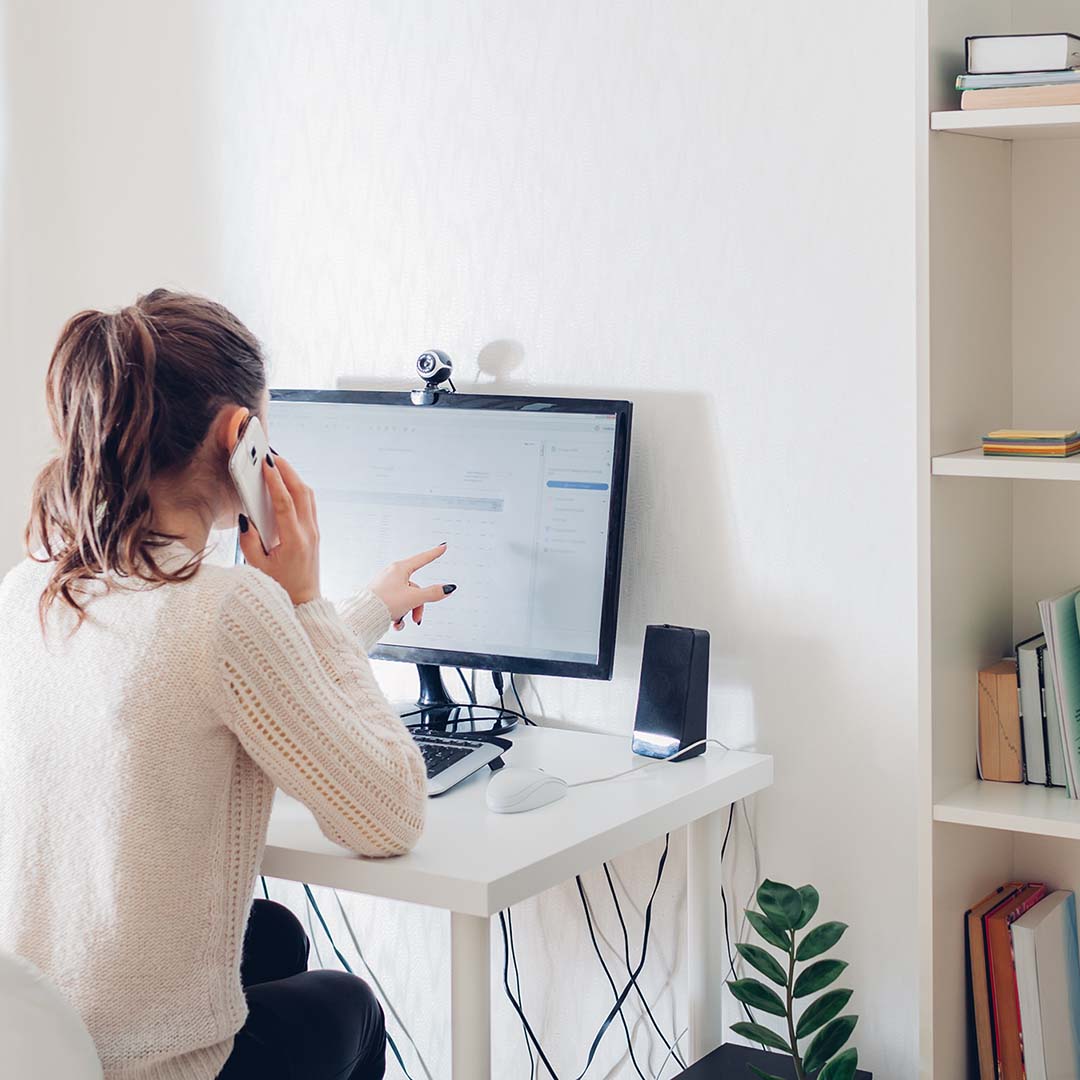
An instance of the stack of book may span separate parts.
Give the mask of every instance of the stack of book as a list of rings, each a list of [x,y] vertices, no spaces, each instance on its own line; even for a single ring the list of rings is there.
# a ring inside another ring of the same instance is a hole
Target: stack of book
[[[1053,430],[999,429],[982,436],[982,448],[984,456],[998,456],[1052,458],[1064,458],[1080,452],[1080,431],[1061,429]]]
[[[1015,657],[1000,661],[980,671],[978,681],[978,723],[977,758],[979,777],[984,780],[1031,784],[1068,789],[1069,782],[1065,756],[1064,729],[1058,705],[1045,634],[1040,634],[1016,644]]]
[[[1080,789],[1080,612],[1080,588],[1075,588],[1055,598],[1041,601],[1038,606],[1045,639],[1045,652],[1043,657],[1045,694],[1051,710],[1055,714],[1060,735],[1066,785],[1070,797],[1076,798]],[[1047,716],[1048,731],[1052,720],[1049,710]]]
[[[1080,1080],[1080,964],[1075,897],[1071,891],[1050,891],[1045,884],[1009,882],[985,897],[965,914],[965,934],[972,1023],[978,1080]]]
[[[1080,104],[1080,38],[1066,33],[1048,34],[980,36],[966,38],[966,73],[957,77],[956,86],[961,92],[961,108],[967,110],[1017,107]]]

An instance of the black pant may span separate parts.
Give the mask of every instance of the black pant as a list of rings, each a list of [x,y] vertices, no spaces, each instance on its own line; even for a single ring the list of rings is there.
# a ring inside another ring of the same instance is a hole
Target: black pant
[[[253,903],[243,947],[241,977],[250,1013],[236,1037],[233,1050],[219,1076],[219,1080],[383,1080],[385,1069],[385,1032],[383,1011],[365,981],[342,971],[307,971],[309,941],[301,924],[285,906],[261,898]]]

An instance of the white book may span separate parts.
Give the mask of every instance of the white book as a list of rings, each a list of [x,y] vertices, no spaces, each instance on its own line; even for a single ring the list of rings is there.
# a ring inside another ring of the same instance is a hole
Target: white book
[[[1047,643],[1047,655],[1049,662],[1048,684],[1052,681],[1058,709],[1069,791],[1074,797],[1080,789],[1077,782],[1078,764],[1080,760],[1080,627],[1078,627],[1076,602],[1080,589],[1075,589],[1054,599],[1039,601],[1040,616]]]
[[[974,36],[966,38],[966,65],[968,74],[988,74],[1063,70],[1080,66],[1080,38],[1067,33],[1045,34]]]
[[[1050,766],[1050,786],[1068,788],[1069,784],[1062,738],[1062,726],[1052,677],[1047,668],[1049,661],[1047,657],[1047,650],[1045,644],[1038,649],[1040,679],[1042,690],[1044,717],[1044,732],[1048,743]]]
[[[1052,893],[1015,921],[1010,928],[1019,997],[1024,1066],[1027,1080],[1080,1080],[1080,959],[1075,898],[1071,891],[1058,890]]]
[[[1047,771],[1047,748],[1044,736],[1044,722],[1042,692],[1039,680],[1039,665],[1038,648],[1045,645],[1045,635],[1038,635],[1017,645],[1016,652],[1023,740],[1024,770],[1025,778],[1028,783],[1046,785],[1048,780]]]

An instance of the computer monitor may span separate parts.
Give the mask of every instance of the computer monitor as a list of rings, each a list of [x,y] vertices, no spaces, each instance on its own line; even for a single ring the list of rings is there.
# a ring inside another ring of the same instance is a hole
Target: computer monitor
[[[339,390],[274,390],[270,396],[270,439],[316,493],[320,527],[323,592],[334,601],[348,597],[391,561],[448,542],[447,554],[413,578],[422,584],[453,582],[459,587],[452,597],[429,610],[421,626],[389,631],[372,652],[375,658],[416,663],[421,671],[421,701],[434,705],[445,692],[424,683],[440,665],[595,679],[611,678],[615,646],[632,407],[628,401],[506,396],[437,392],[430,404],[414,404],[410,393]]]

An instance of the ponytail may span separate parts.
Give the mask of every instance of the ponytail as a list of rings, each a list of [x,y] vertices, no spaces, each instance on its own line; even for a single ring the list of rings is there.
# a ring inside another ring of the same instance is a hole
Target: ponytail
[[[150,484],[160,474],[186,466],[202,443],[220,406],[236,402],[256,411],[265,387],[265,370],[257,341],[227,309],[198,297],[158,290],[116,313],[85,311],[71,318],[62,331],[47,370],[47,405],[59,450],[35,480],[26,541],[32,557],[54,567],[40,601],[41,623],[57,599],[84,620],[88,582],[108,572],[156,585],[189,579],[202,561],[197,555],[178,568],[167,570],[156,561],[157,550],[177,538],[154,530]]]

